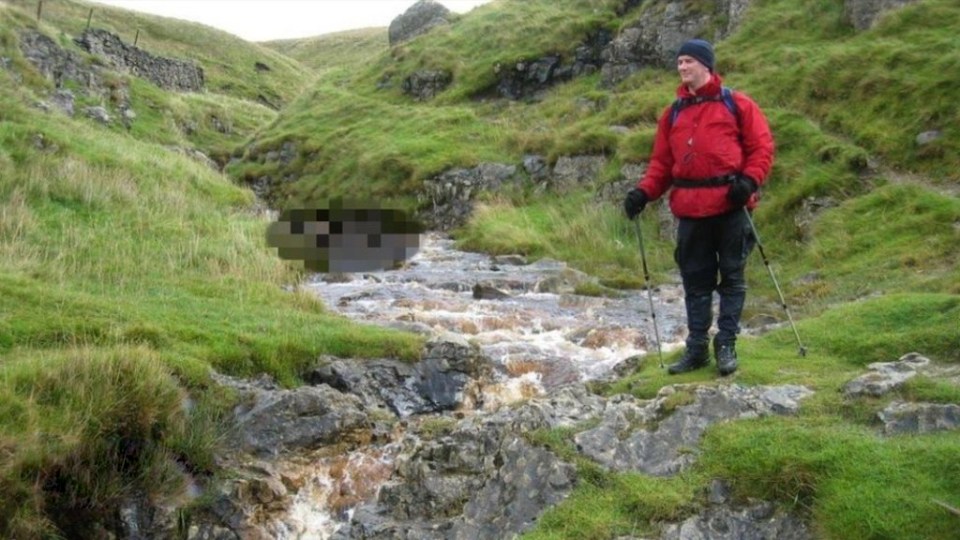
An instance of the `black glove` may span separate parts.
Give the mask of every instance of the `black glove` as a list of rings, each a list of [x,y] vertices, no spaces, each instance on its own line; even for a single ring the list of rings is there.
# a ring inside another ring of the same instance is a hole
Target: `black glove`
[[[727,195],[728,199],[734,207],[739,208],[744,206],[748,201],[750,197],[758,188],[757,182],[748,176],[738,174],[731,183]]]
[[[632,188],[627,194],[623,204],[628,219],[632,220],[642,212],[648,202],[647,194],[638,188]]]

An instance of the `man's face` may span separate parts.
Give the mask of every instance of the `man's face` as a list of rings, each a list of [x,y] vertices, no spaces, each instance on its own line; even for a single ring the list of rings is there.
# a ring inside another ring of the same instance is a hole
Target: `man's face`
[[[680,55],[677,59],[677,69],[681,79],[682,83],[693,89],[697,89],[704,84],[710,79],[710,72],[707,67],[691,56],[685,55]]]

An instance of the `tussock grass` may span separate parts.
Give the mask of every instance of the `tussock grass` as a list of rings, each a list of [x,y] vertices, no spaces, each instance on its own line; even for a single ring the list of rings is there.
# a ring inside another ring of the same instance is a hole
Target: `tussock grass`
[[[217,429],[198,429],[211,410],[188,412],[185,392],[156,352],[143,347],[114,348],[67,348],[49,351],[18,351],[6,357],[0,368],[0,409],[4,420],[0,424],[0,445],[5,457],[0,472],[0,488],[5,493],[0,506],[0,534],[13,539],[55,535],[57,531],[93,535],[99,522],[108,521],[111,513],[126,498],[145,491],[184,503],[183,466],[200,475],[211,473]]]

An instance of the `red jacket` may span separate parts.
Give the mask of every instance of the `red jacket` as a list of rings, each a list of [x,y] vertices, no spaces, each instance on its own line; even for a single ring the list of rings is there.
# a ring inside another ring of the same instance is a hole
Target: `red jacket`
[[[636,184],[652,201],[659,198],[671,187],[673,179],[700,180],[736,173],[741,173],[754,179],[759,185],[763,185],[773,164],[774,143],[766,118],[755,102],[743,93],[734,90],[733,97],[739,113],[735,116],[722,101],[708,101],[686,107],[680,112],[671,126],[672,106],[668,106],[660,118],[650,163],[644,177]],[[677,217],[700,218],[723,214],[733,210],[726,196],[730,186],[695,188],[675,187],[670,193],[670,208]],[[695,95],[682,83],[676,93],[681,98],[697,95],[720,95],[722,87],[722,79],[716,73]],[[747,205],[751,209],[756,206],[757,197],[754,193]]]

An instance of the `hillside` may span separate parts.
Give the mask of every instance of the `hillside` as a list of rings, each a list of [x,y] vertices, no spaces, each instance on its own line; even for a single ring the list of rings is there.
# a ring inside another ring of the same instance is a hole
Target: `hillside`
[[[268,41],[260,44],[265,47],[274,50],[301,63],[317,72],[323,72],[336,67],[349,68],[363,64],[371,58],[386,51],[389,47],[386,32],[383,28],[365,28],[367,29],[349,30],[310,38]]]
[[[841,0],[752,4],[735,29],[722,10],[727,4],[690,3],[688,18],[706,17],[704,32],[731,33],[716,49],[726,84],[746,92],[764,106],[777,138],[779,153],[758,219],[768,241],[774,242],[791,281],[809,273],[808,260],[820,260],[838,245],[860,254],[856,271],[825,268],[819,281],[792,291],[795,301],[815,308],[861,295],[864,281],[895,290],[957,292],[955,230],[940,225],[956,221],[955,193],[960,185],[960,149],[950,75],[957,62],[956,37],[941,29],[959,16],[951,2],[927,0],[887,13],[869,30],[854,29]],[[532,78],[546,59],[560,59],[549,69],[557,72],[584,55],[599,65],[598,36],[627,36],[629,28],[656,26],[663,2],[582,1],[556,6],[503,0],[479,7],[462,20],[386,50],[361,49],[370,59],[361,65],[355,49],[342,58],[335,43],[320,57],[344,59],[256,136],[229,174],[271,195],[274,205],[350,194],[395,200],[403,206],[422,206],[427,184],[450,170],[491,162],[521,167],[526,156],[540,156],[549,170],[563,157],[586,155],[604,158],[590,189],[626,180],[623,170],[635,170],[650,150],[656,118],[671,99],[676,80],[667,69],[648,67],[625,77],[608,75],[615,63],[559,82],[549,81],[539,89],[506,67],[526,65]],[[465,246],[499,252],[515,250],[598,266],[589,270],[614,284],[638,286],[640,280],[626,272],[618,245],[631,242],[619,223],[607,220],[601,240],[576,233],[597,216],[572,197],[531,196],[529,187],[494,198],[459,235]],[[873,259],[879,253],[863,247],[905,234],[904,246],[929,237],[934,247],[922,257],[923,273],[901,273]],[[840,215],[886,204],[882,201],[902,201],[906,207],[933,205],[945,211],[916,212],[919,223],[907,230],[887,220],[861,228]],[[448,73],[451,82],[432,98],[420,99],[403,89],[406,80],[422,71]],[[824,205],[836,208],[823,219],[843,223],[843,229],[822,226],[810,216]],[[672,270],[672,259],[656,256],[655,274]],[[521,169],[519,183],[544,183]],[[525,97],[510,100],[496,93],[506,88]],[[284,148],[291,154],[286,160],[264,158]],[[518,224],[532,221],[543,226],[520,231]],[[928,143],[917,143],[922,134],[936,133]],[[814,227],[824,231],[809,243]]]
[[[157,55],[190,58],[202,65],[205,71],[208,91],[252,102],[267,104],[276,109],[288,104],[310,81],[302,76],[303,67],[289,57],[216,29],[201,24],[177,20],[74,0],[58,0],[54,2],[44,2],[41,19],[50,31],[65,36],[76,36],[83,33],[90,15],[90,26],[107,30],[116,34],[129,43],[137,39],[137,45]],[[21,9],[24,14],[36,15],[37,2],[33,0],[5,0],[7,4]],[[257,64],[264,66],[257,70]]]
[[[134,498],[171,506],[184,522],[213,503],[189,495],[188,476],[213,493],[232,474],[219,458],[237,394],[214,382],[213,372],[253,379],[265,374],[284,388],[298,388],[322,355],[416,361],[422,354],[422,336],[350,323],[295,286],[306,278],[302,267],[282,261],[265,245],[263,200],[278,209],[346,195],[425,212],[443,184],[510,169],[500,188],[470,191],[471,218],[450,228],[461,248],[563,260],[597,278],[596,295],[645,286],[634,232],[620,214],[620,198],[648,157],[658,116],[671,102],[677,83],[663,29],[689,28],[716,41],[719,70],[728,85],[751,96],[766,110],[777,142],[777,162],[755,219],[810,355],[799,360],[789,326],[742,340],[743,370],[729,386],[705,371],[669,378],[648,358],[621,378],[590,385],[604,399],[624,393],[641,400],[667,396],[670,410],[691,403],[696,388],[801,384],[815,393],[794,416],[754,418],[709,427],[700,460],[685,473],[666,477],[608,470],[581,455],[572,429],[524,433],[525,440],[569,462],[578,479],[569,497],[543,514],[524,538],[609,538],[659,535],[662,526],[702,509],[716,478],[725,480],[735,501],[765,501],[808,522],[817,538],[952,538],[960,525],[960,431],[884,437],[876,415],[897,402],[960,405],[960,140],[957,73],[960,68],[960,9],[954,0],[919,0],[883,13],[862,28],[851,17],[851,0],[660,1],[610,0],[495,0],[413,39],[390,46],[385,29],[367,29],[305,39],[254,44],[201,25],[95,6],[91,27],[107,31],[151,54],[203,68],[203,91],[173,91],[133,75],[79,46],[92,5],[76,0],[47,1],[38,24],[33,0],[2,0],[0,9],[0,471],[0,538],[93,538],[121,531],[119,508]],[[841,390],[873,362],[890,362],[913,350],[932,360],[932,369],[881,396],[848,397]],[[669,225],[661,209],[642,216],[648,259],[657,285],[676,282]],[[745,319],[784,321],[776,291],[758,258],[747,267],[750,292]],[[41,43],[54,68],[44,71],[27,43]]]
[[[222,33],[158,18],[142,17],[141,45],[168,55],[199,58],[209,78],[205,93],[175,93],[123,72],[84,70],[100,63],[70,41],[86,23],[86,4],[48,1],[41,24],[17,2],[0,8],[0,206],[0,456],[0,538],[94,537],[110,524],[122,500],[135,495],[179,498],[185,489],[184,470],[205,482],[219,471],[214,456],[226,427],[220,420],[236,398],[211,384],[211,371],[251,376],[266,372],[285,385],[297,385],[301,371],[319,355],[416,357],[420,341],[416,337],[355,325],[331,314],[314,297],[284,291],[302,278],[303,271],[281,261],[263,242],[267,220],[251,192],[232,184],[204,154],[223,160],[252,132],[273,119],[276,112],[257,102],[261,93],[282,104],[306,83],[296,61]],[[58,73],[82,73],[58,88],[26,58],[20,45],[37,31],[62,47]],[[132,13],[97,7],[97,20],[126,34]],[[253,66],[259,60],[275,67],[258,75]],[[60,109],[61,96],[70,96],[71,115]],[[87,114],[97,106],[107,113],[98,120]],[[123,116],[123,106],[136,114]]]

